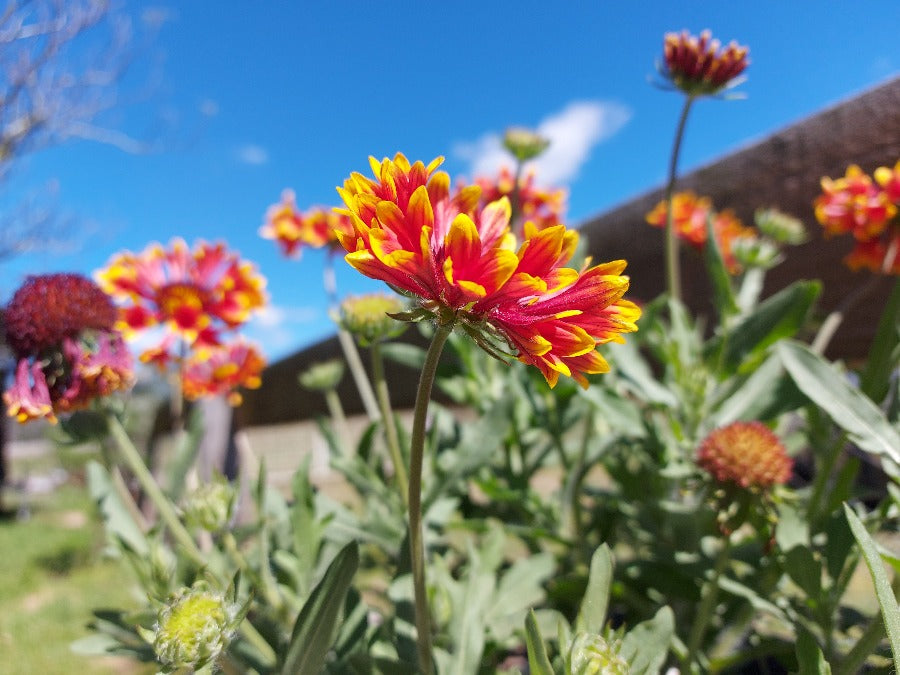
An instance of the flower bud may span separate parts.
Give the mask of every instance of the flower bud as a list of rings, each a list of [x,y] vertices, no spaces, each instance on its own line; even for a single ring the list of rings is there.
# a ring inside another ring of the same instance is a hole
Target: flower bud
[[[162,664],[171,668],[190,668],[195,670],[213,662],[227,645],[234,630],[235,608],[229,606],[222,595],[205,588],[205,584],[197,583],[191,589],[183,588],[172,595],[166,605],[159,611],[153,644],[157,657]]]
[[[618,653],[620,645],[616,642],[608,642],[599,635],[584,632],[580,632],[575,635],[568,654],[566,675],[626,675],[629,671],[629,665]]]
[[[541,136],[535,132],[529,129],[520,127],[512,127],[506,130],[503,141],[504,146],[521,164],[540,155],[546,150],[550,143],[549,139]]]
[[[229,524],[233,515],[236,493],[233,486],[224,480],[215,480],[211,482],[199,486],[188,495],[183,506],[186,522],[193,526],[199,527],[209,532],[219,532]]]
[[[755,214],[755,223],[759,230],[764,234],[780,244],[793,245],[798,245],[807,241],[808,237],[805,227],[800,220],[775,209],[758,209]]]
[[[341,326],[356,337],[360,344],[364,346],[396,337],[406,329],[406,325],[388,315],[404,312],[407,308],[402,298],[381,293],[347,297],[341,304],[339,322]]]
[[[344,372],[344,362],[339,359],[333,359],[326,361],[312,364],[309,368],[298,376],[299,384],[304,388],[313,391],[324,392],[334,390],[342,379]]]
[[[782,259],[778,246],[770,241],[753,237],[737,237],[731,243],[731,253],[737,263],[744,268],[753,268],[770,269],[779,263]]]

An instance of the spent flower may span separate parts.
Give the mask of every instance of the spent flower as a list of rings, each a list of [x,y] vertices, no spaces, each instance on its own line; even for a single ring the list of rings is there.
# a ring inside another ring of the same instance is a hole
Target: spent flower
[[[385,281],[397,291],[418,298],[421,311],[446,324],[460,325],[490,352],[495,339],[505,340],[521,361],[538,367],[552,387],[561,374],[570,375],[586,387],[585,374],[605,372],[609,366],[595,348],[601,343],[622,340],[621,334],[634,331],[641,310],[622,298],[628,287],[624,260],[577,270],[564,266],[573,256],[578,234],[560,225],[541,230],[526,222],[523,242],[519,243],[510,229],[510,201],[505,197],[480,207],[481,188],[468,185],[450,196],[448,174],[436,171],[443,159],[412,164],[400,153],[393,160],[369,158],[374,180],[354,172],[339,190],[354,229],[353,234],[338,233],[348,263],[366,276]]]
[[[720,483],[733,484],[742,488],[765,491],[774,485],[786,483],[792,474],[793,462],[777,435],[761,422],[735,422],[712,431],[701,443],[697,456],[697,463]]]
[[[43,418],[55,423],[57,413],[67,413],[86,408],[96,399],[130,388],[133,381],[132,359],[122,339],[115,329],[116,311],[110,299],[94,282],[80,275],[62,273],[29,277],[13,296],[4,313],[6,340],[17,362],[12,383],[3,396],[9,415],[22,422]]]
[[[663,62],[660,67],[660,74],[674,86],[689,96],[707,96],[717,94],[740,83],[739,77],[748,65],[748,48],[733,41],[723,48],[719,40],[713,39],[710,31],[705,30],[699,36],[691,35],[687,31],[667,33],[664,38]]]

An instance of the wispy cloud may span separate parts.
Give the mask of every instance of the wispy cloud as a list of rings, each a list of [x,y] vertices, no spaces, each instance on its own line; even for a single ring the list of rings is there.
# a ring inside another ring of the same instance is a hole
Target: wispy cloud
[[[169,23],[177,19],[177,12],[169,7],[159,6],[148,6],[140,13],[140,19],[143,25],[151,29],[156,30]]]
[[[206,117],[213,117],[219,114],[219,105],[214,99],[206,98],[199,103],[199,112]]]
[[[237,157],[239,161],[246,164],[256,166],[262,165],[267,163],[269,159],[268,151],[262,146],[255,144],[245,144],[237,149]]]
[[[594,146],[610,137],[622,128],[631,116],[631,111],[622,104],[600,101],[577,101],[569,104],[561,111],[545,118],[537,125],[537,131],[551,141],[547,151],[527,166],[536,172],[537,180],[543,184],[564,185],[576,177],[580,169],[587,160]],[[473,142],[458,143],[454,149],[454,155],[469,163],[469,172],[471,176],[495,173],[502,165],[511,165],[512,159],[502,146],[502,132],[490,132]]]

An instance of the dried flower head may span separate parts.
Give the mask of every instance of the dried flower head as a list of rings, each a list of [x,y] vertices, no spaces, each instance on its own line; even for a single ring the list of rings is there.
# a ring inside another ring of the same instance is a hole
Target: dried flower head
[[[713,39],[710,31],[704,30],[699,37],[690,34],[686,31],[679,33],[666,33],[664,40],[664,55],[661,74],[677,88],[690,96],[706,96],[716,94],[739,83],[738,78],[748,66],[748,47],[740,46],[734,40],[722,49],[719,40]]]
[[[765,490],[774,485],[787,482],[791,475],[793,463],[779,438],[761,422],[735,422],[711,432],[701,444],[697,456],[697,463],[719,482],[734,484],[741,487]]]
[[[363,346],[398,337],[408,326],[389,315],[401,313],[407,308],[405,302],[399,296],[382,293],[372,293],[346,298],[341,304],[339,310],[339,322],[342,327],[356,337]]]
[[[4,316],[7,343],[17,357],[34,355],[61,344],[64,338],[73,338],[86,329],[103,330],[112,330],[117,317],[116,310],[110,298],[91,280],[81,275],[69,273],[59,273],[37,276],[30,276],[14,294],[5,311]]]
[[[8,414],[22,423],[38,418],[56,422],[56,415],[86,408],[93,400],[130,387],[133,381],[132,359],[121,337],[113,328],[117,314],[112,302],[94,282],[76,274],[52,274],[29,278],[14,295],[6,311],[6,338],[17,359],[13,382],[3,394]]]

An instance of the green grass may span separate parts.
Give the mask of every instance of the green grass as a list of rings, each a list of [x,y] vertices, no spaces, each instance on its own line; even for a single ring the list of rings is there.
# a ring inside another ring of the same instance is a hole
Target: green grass
[[[85,487],[67,484],[54,492],[31,502],[32,516],[26,520],[8,520],[0,522],[0,657],[2,672],[8,675],[29,674],[60,675],[81,672],[99,674],[153,672],[121,659],[83,657],[70,651],[69,644],[91,633],[87,625],[92,617],[92,610],[106,607],[133,608],[138,604],[133,596],[135,584],[126,568],[116,560],[105,559],[102,553],[104,542],[102,531]]]

